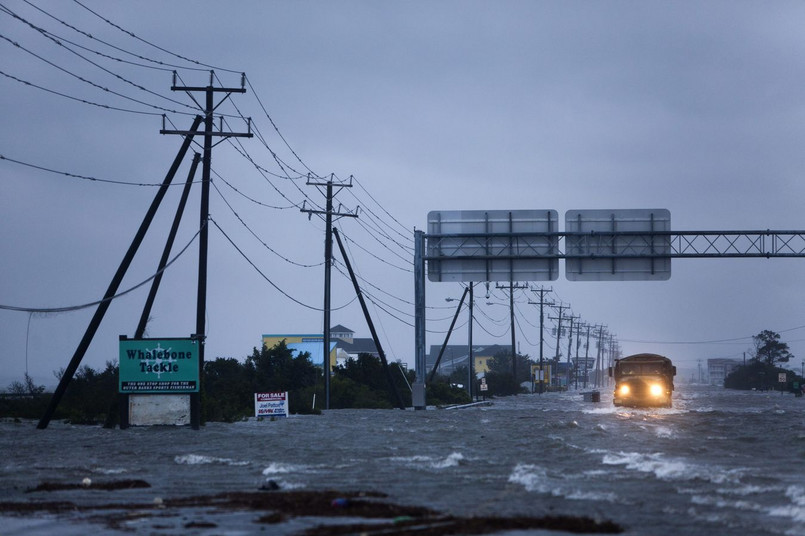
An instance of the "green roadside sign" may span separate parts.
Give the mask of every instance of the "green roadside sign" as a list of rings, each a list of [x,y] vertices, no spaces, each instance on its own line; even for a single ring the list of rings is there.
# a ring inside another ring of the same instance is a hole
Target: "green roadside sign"
[[[121,337],[119,344],[119,392],[123,394],[144,393],[190,393],[199,391],[199,371],[198,342],[194,339],[128,339]]]

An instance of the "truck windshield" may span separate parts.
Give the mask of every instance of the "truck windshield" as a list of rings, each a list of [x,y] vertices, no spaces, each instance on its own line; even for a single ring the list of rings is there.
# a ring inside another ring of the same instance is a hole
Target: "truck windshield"
[[[624,375],[658,375],[662,373],[662,364],[658,363],[625,363],[620,365],[620,372]]]

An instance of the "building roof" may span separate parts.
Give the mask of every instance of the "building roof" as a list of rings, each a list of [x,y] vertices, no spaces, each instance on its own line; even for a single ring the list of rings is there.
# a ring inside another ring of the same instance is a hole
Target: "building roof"
[[[501,353],[510,353],[511,345],[495,345],[473,345],[473,357],[493,357]],[[456,360],[459,359],[466,359],[468,351],[468,347],[465,343],[464,345],[447,345],[441,360],[450,359]],[[426,358],[426,362],[431,364],[435,362],[441,349],[441,345],[430,345],[430,351]]]
[[[341,340],[334,341],[338,347],[350,354],[358,354],[362,353],[377,354],[379,353],[373,339],[369,338],[353,338],[353,342],[351,343]]]
[[[354,331],[340,324],[330,328],[331,333],[332,332],[346,332],[354,334]]]

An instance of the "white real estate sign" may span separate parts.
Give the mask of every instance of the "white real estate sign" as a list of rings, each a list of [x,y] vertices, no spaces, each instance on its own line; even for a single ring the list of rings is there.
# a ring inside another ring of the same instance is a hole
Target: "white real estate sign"
[[[267,393],[255,393],[255,417],[287,417],[289,412],[288,407],[288,392],[271,392]]]

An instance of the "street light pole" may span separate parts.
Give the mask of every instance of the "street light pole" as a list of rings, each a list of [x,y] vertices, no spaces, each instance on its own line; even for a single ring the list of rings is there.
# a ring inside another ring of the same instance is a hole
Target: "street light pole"
[[[474,296],[474,283],[470,282],[469,285],[469,302],[468,306],[469,312],[468,341],[468,392],[471,402],[473,399],[473,383],[474,375],[473,371],[474,367],[473,348],[473,318]]]

